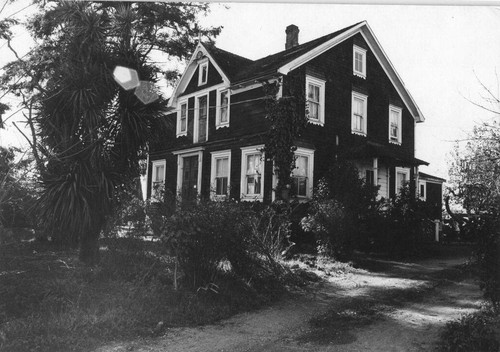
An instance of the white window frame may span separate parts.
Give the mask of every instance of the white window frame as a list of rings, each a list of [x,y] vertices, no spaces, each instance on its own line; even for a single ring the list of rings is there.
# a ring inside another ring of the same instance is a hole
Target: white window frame
[[[194,118],[193,139],[193,143],[198,143],[199,137],[199,125],[200,109],[199,102],[200,98],[204,97],[205,96],[206,97],[207,105],[207,114],[206,135],[206,141],[204,142],[208,141],[209,123],[209,113],[210,107],[209,100],[209,96],[208,91],[206,94],[202,94],[195,96],[195,111]]]
[[[200,86],[206,84],[208,81],[208,74],[209,64],[208,59],[205,59],[199,63],[198,68],[199,68],[198,75],[198,86]],[[206,68],[206,73],[205,80],[203,80],[203,76],[202,71],[203,73],[203,68]]]
[[[240,192],[242,201],[263,201],[264,194],[265,180],[265,154],[261,151],[264,145],[256,145],[258,146],[241,147],[241,169]],[[247,166],[246,164],[247,156],[251,154],[256,154],[261,153],[261,166],[262,164],[261,173],[261,193],[257,195],[250,195],[246,194],[246,170]]]
[[[216,114],[216,129],[218,129],[224,127],[228,127],[230,122],[230,106],[231,94],[230,89],[226,88],[222,88],[224,89],[218,89],[217,92],[217,98],[216,107],[217,105]],[[222,103],[221,96],[223,92],[227,92],[228,99],[227,112],[227,121],[225,122],[221,122],[222,113],[221,115]]]
[[[396,106],[391,104],[390,106],[389,104],[389,117],[388,115],[389,123],[389,127],[388,134],[389,142],[394,144],[401,145],[402,143],[402,108]],[[398,115],[398,122],[397,120],[398,126],[398,132],[397,141],[396,139],[392,139],[391,132],[391,112],[396,112]]]
[[[302,196],[296,195],[298,200],[306,200],[311,198],[313,194],[313,190],[314,164],[314,150],[298,147],[294,153],[295,156],[299,156],[306,157],[308,160],[307,181],[306,190],[306,196]],[[293,169],[292,171],[292,179],[293,177]]]
[[[185,136],[187,135],[188,123],[189,108],[188,107],[188,100],[183,100],[178,103],[179,108],[177,112],[177,121],[176,136],[178,137]],[[185,105],[186,107],[186,128],[183,132],[181,129],[181,120],[182,106]]]
[[[179,151],[173,152],[174,155],[177,155],[177,194],[181,195],[182,189],[182,179],[184,162],[183,158],[193,156],[198,156],[198,164],[197,187],[197,192],[199,196],[201,191],[201,186],[203,158],[203,148],[197,147],[199,148],[195,148]]]
[[[366,79],[366,54],[367,50],[355,45],[353,45],[353,74],[364,79]],[[361,55],[362,57],[362,71],[357,70],[356,67],[356,55],[357,53]]]
[[[318,119],[312,118],[308,116],[308,122],[312,124],[321,125],[319,126],[324,126],[325,116],[325,87],[326,85],[324,80],[320,79],[307,75],[306,76],[306,85],[305,89],[306,93],[306,104],[308,104],[307,100],[309,84],[311,84],[319,87],[319,100]],[[307,112],[307,105],[306,110]]]
[[[354,91],[352,91],[351,108],[351,131],[353,134],[357,134],[362,136],[366,136],[367,134],[367,121],[368,117],[367,114],[368,96]],[[354,113],[354,101],[355,99],[359,99],[363,101],[364,102],[363,107],[363,120],[362,129],[357,131],[354,127],[355,118]]]
[[[396,195],[400,194],[400,191],[401,187],[398,181],[398,173],[402,173],[406,174],[407,183],[408,182],[410,182],[410,169],[408,168],[400,167],[396,167],[395,170],[395,193]]]
[[[422,180],[419,180],[418,185],[418,191],[419,199],[423,201],[426,201],[427,191],[427,182]],[[424,186],[424,194],[421,193],[421,186]]]
[[[210,193],[213,200],[224,199],[228,197],[230,192],[231,168],[231,150],[225,150],[221,151],[217,151],[211,152],[211,180],[210,185],[211,183],[211,189]],[[217,195],[215,190],[216,188],[216,161],[219,159],[223,159],[228,158],[228,185],[227,194],[223,195]]]
[[[155,184],[161,182],[165,185],[166,173],[166,159],[160,159],[162,160],[158,160],[152,161],[152,167],[151,188],[151,197],[155,197],[155,192],[154,188]],[[164,169],[163,176],[163,181],[158,181],[156,177],[157,173],[156,172],[156,168],[160,166],[163,166],[163,171]]]

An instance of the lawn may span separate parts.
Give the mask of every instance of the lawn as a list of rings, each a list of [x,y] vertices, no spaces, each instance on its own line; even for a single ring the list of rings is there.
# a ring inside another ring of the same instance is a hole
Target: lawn
[[[57,248],[51,245],[33,242],[0,246],[0,351],[87,351],[105,341],[129,339],[142,336],[160,335],[167,327],[200,325],[215,321],[239,312],[260,307],[276,299],[286,292],[283,286],[270,282],[261,287],[243,282],[230,276],[218,278],[217,292],[202,287],[196,291],[181,288],[177,291],[173,289],[173,260],[163,253],[161,244],[130,239],[104,240],[101,246],[102,263],[95,267],[87,267],[78,262],[76,250]]]

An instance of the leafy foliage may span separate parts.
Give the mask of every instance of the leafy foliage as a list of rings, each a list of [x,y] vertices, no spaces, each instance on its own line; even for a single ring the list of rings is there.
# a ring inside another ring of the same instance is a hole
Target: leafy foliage
[[[462,148],[457,144],[454,149],[449,172],[450,176],[450,191],[468,212],[477,213],[486,212],[498,208],[500,200],[500,122],[494,119],[491,123],[487,123],[475,127],[466,145]]]
[[[340,162],[333,165],[319,183],[316,189],[310,206],[309,215],[301,220],[301,225],[304,230],[313,232],[319,242],[320,248],[326,254],[330,254],[341,260],[348,257],[363,235],[367,234],[363,232],[368,221],[377,215],[380,203],[376,200],[377,188],[366,184],[360,179],[358,171],[352,164],[345,162]]]
[[[0,228],[5,227],[25,227],[29,225],[34,225],[30,216],[35,200],[36,195],[35,188],[30,172],[31,162],[30,158],[25,158],[19,157],[19,150],[15,148],[8,148],[0,147]],[[16,162],[16,153],[20,159]]]
[[[282,253],[288,246],[289,227],[288,216],[285,210],[271,206],[267,206],[260,210],[254,209],[248,205],[229,201],[219,202],[201,201],[188,207],[180,208],[169,217],[165,218],[162,228],[162,241],[171,254],[175,257],[184,276],[183,282],[190,287],[196,288],[218,283],[222,276],[231,276],[258,285],[271,278],[276,282],[284,272],[284,268],[278,262]]]
[[[484,352],[497,352],[500,347],[500,342],[496,340],[494,326],[500,323],[492,310],[484,309],[479,312],[462,316],[459,320],[448,323],[444,331],[441,335],[441,340],[439,346],[439,352],[467,352],[471,351]]]
[[[275,171],[278,177],[278,182],[276,189],[278,198],[281,198],[282,190],[290,189],[291,185],[291,176],[292,172],[295,167],[295,158],[294,153],[296,140],[307,125],[307,116],[300,108],[305,101],[303,88],[299,88],[296,83],[291,82],[284,93],[283,97],[277,98],[277,94],[282,87],[282,81],[277,81],[273,83],[264,83],[264,89],[266,96],[265,104],[267,113],[265,118],[270,122],[270,126],[264,149],[266,156],[274,161],[274,165]]]
[[[145,155],[147,143],[155,140],[165,128],[163,116],[166,103],[162,98],[145,105],[130,91],[121,90],[114,80],[112,73],[115,66],[123,66],[137,71],[141,80],[155,83],[164,72],[152,61],[150,54],[154,50],[160,50],[172,58],[182,59],[194,49],[196,36],[200,35],[211,39],[220,32],[220,28],[199,28],[196,17],[208,10],[208,4],[80,2],[62,1],[50,6],[40,5],[40,10],[30,21],[28,27],[38,44],[26,57],[7,66],[2,82],[7,84],[12,91],[23,96],[26,104],[36,112],[30,119],[35,139],[31,146],[45,158],[38,164],[41,170],[42,190],[39,204],[45,228],[53,234],[53,238],[79,243],[81,260],[91,264],[98,260],[98,237],[113,206],[116,191],[139,175],[139,162]]]

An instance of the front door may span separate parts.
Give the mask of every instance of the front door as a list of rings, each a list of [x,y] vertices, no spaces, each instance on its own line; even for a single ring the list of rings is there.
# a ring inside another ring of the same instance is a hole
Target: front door
[[[198,192],[198,156],[196,155],[182,158],[183,162],[182,181],[182,187],[181,196],[183,201],[191,201],[196,199]]]

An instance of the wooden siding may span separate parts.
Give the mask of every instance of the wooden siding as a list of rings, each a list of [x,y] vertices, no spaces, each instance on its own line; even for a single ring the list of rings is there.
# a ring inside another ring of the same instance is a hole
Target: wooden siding
[[[383,146],[386,150],[404,154],[406,159],[411,160],[414,156],[414,121],[389,79],[362,37],[358,34],[324,53],[283,77],[283,95],[287,97],[294,88],[305,95],[305,76],[309,75],[326,81],[325,88],[325,121],[324,126],[309,124],[296,143],[315,151],[314,174],[314,186],[342,152],[365,145],[370,141]],[[186,137],[175,137],[176,113],[171,114],[166,117],[173,122],[172,127],[166,134],[165,141],[152,147],[150,155],[150,160],[167,159],[167,188],[175,190],[177,173],[177,157],[172,156],[172,151],[201,146],[205,148],[203,156],[202,195],[207,198],[210,194],[211,151],[231,149],[230,198],[240,199],[241,159],[241,147],[263,144],[270,125],[265,118],[264,92],[261,86],[253,89],[230,95],[230,123],[228,127],[216,129],[217,90],[213,89],[208,92],[209,115],[208,120],[208,140],[204,143],[193,144],[195,96],[188,99],[188,132]],[[367,122],[367,137],[351,134],[351,100],[353,91],[360,92],[368,96]],[[381,187],[379,193],[383,197],[394,196],[395,166],[402,166],[388,160],[379,159],[378,183]],[[402,146],[389,143],[389,104],[402,108]],[[198,71],[195,72],[185,91],[184,95],[222,83],[222,78],[210,62],[207,85],[198,86]],[[352,65],[354,44],[367,50],[366,79],[353,75]],[[266,201],[271,199],[272,189],[272,162],[266,161],[264,193]],[[305,114],[305,103],[299,107]],[[148,196],[150,193],[150,178],[148,184]],[[412,169],[410,178],[414,179]]]
[[[223,83],[222,77],[217,70],[209,60],[207,83],[199,86],[198,84],[199,66],[196,69],[194,73],[184,91],[181,95],[185,95],[190,94],[195,92],[218,84]]]

